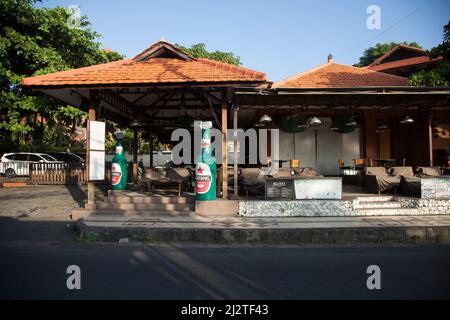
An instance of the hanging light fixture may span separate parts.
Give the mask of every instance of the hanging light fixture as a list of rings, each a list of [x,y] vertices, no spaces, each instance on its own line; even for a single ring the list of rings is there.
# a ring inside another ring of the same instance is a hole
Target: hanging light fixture
[[[266,114],[264,114],[259,120],[258,122],[263,123],[268,123],[272,122],[272,118]]]
[[[261,122],[258,122],[253,125],[256,127],[264,127],[265,125],[265,124]]]
[[[144,124],[140,121],[136,119],[134,119],[129,125],[129,126],[134,128],[138,127],[142,127]]]
[[[316,127],[321,125],[322,123],[322,122],[318,117],[314,116],[309,119],[308,124],[312,127]]]
[[[390,128],[384,123],[380,123],[377,128],[376,131],[378,133],[384,132],[386,130]]]
[[[403,124],[409,124],[414,123],[414,120],[410,117],[408,115],[404,117],[400,122]]]
[[[344,124],[347,126],[357,126],[358,124],[355,120],[353,116]]]
[[[307,127],[306,123],[300,123],[302,124],[298,124],[297,127],[298,128],[307,128]]]
[[[338,131],[340,128],[334,124],[332,124],[330,128],[330,130],[334,131]]]

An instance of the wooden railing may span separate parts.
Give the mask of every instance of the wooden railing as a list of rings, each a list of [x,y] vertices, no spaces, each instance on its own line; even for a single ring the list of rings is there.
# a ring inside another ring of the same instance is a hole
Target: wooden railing
[[[32,163],[30,170],[30,183],[33,184],[44,185],[63,184],[68,185],[79,184],[83,184],[87,182],[86,167],[85,163],[68,163],[58,164],[36,163]],[[106,161],[105,168],[105,181],[110,182],[111,168],[111,163]]]
[[[85,163],[44,163],[14,162],[0,162],[0,182],[26,182],[30,184],[41,185],[66,185],[83,184],[87,182],[86,171],[86,167]],[[111,171],[111,162],[105,162],[105,182],[110,183]]]
[[[29,176],[31,184],[48,185],[66,184],[67,185],[77,184],[81,184],[86,182],[86,167],[84,163],[57,163],[59,164],[51,163],[31,163],[30,166],[30,176]]]

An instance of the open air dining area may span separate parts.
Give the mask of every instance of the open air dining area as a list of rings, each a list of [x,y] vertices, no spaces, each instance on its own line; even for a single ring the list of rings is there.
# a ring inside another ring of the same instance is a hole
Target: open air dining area
[[[429,204],[424,213],[448,213],[450,195],[449,156],[441,151],[448,150],[449,140],[442,135],[450,124],[450,91],[446,88],[409,87],[403,77],[335,63],[331,54],[325,64],[277,83],[268,82],[264,73],[207,59],[195,59],[166,41],[159,41],[133,58],[105,64],[23,79],[24,88],[46,94],[89,112],[89,121],[111,120],[123,127],[132,128],[136,137],[131,151],[133,155],[125,190],[109,190],[104,201],[95,198],[95,184],[110,180],[110,167],[106,179],[104,173],[96,174],[101,178],[88,179],[88,200],[86,210],[148,211],[183,212],[188,214],[266,216],[405,214]],[[175,129],[183,129],[192,135],[190,161],[173,161],[157,166],[153,160],[154,150],[150,150],[148,163],[138,165],[138,132],[149,140],[155,139],[169,146],[174,159],[174,148],[181,141],[172,139]],[[210,153],[216,161],[206,169],[211,170],[211,180],[206,179],[207,189],[214,188],[214,198],[204,201],[198,198],[200,173],[194,145],[195,126],[201,123],[210,123],[212,128],[219,130],[219,136],[202,140],[202,149],[205,141],[209,144],[220,141],[220,152]],[[96,164],[90,161],[98,150],[87,148],[88,175]],[[254,153],[261,154],[261,148],[265,151],[264,161],[251,161]],[[250,129],[257,133],[254,140],[248,133]],[[238,131],[244,132],[244,139],[238,139]]]

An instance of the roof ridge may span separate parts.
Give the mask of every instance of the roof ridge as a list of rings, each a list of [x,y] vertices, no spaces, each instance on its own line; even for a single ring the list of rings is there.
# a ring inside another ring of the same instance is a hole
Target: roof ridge
[[[334,64],[339,65],[351,68],[360,70],[361,71],[366,71],[372,73],[376,73],[385,76],[387,75],[388,76],[403,79],[408,79],[408,78],[400,76],[389,74],[373,70],[366,68],[362,68],[349,65],[342,64],[336,63]]]
[[[264,77],[266,77],[266,73],[261,72],[245,67],[228,63],[216,60],[214,60],[206,58],[198,58],[197,61],[211,65],[219,66],[223,68],[230,68],[230,72],[231,70],[238,71],[244,71],[246,74],[257,75]]]
[[[278,82],[275,82],[272,87],[276,88],[274,87],[280,86],[289,81],[290,81],[294,80],[311,73],[321,69],[334,63],[335,62],[326,62],[326,63],[319,65],[311,69],[307,70],[303,72],[297,73],[294,75],[284,79]]]

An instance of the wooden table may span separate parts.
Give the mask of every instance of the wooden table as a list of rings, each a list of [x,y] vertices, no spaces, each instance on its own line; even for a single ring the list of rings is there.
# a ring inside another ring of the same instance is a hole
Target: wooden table
[[[396,159],[381,159],[377,158],[376,160],[375,158],[371,160],[378,162],[381,166],[385,167],[389,166],[389,164],[397,162],[396,161]]]

